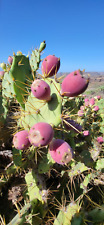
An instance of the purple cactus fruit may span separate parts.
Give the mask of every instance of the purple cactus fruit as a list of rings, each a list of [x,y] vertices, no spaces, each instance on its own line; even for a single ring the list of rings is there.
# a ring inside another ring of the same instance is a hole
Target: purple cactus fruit
[[[60,67],[60,58],[58,58],[54,55],[50,55],[48,56],[43,60],[41,70],[42,68],[42,74],[44,74],[44,77],[50,77],[56,74],[58,71]]]
[[[54,161],[58,163],[58,164],[62,164],[63,165],[68,163],[72,160],[73,156],[73,151],[69,144],[63,140],[61,139],[53,139],[51,143],[49,145],[49,150],[50,154]]]
[[[97,142],[101,144],[104,142],[104,140],[102,136],[98,136],[100,137],[97,137]]]
[[[78,133],[82,130],[82,126],[80,124],[76,123],[76,121],[69,119],[64,119],[64,125],[67,130],[73,130],[77,133]]]
[[[38,147],[43,146],[45,146],[49,144],[53,137],[54,133],[54,132],[51,125],[47,123],[43,122],[38,122],[40,123],[37,123],[33,126],[31,128],[29,132],[29,140],[31,144]]]
[[[83,135],[85,136],[89,136],[90,134],[89,130],[85,130],[84,132],[83,130]]]
[[[92,106],[95,104],[95,99],[93,98],[91,98],[89,102],[89,105]]]
[[[8,57],[8,61],[11,65],[13,61],[13,57],[11,56]]]
[[[76,71],[71,73],[66,76],[62,82],[60,94],[63,96],[67,96],[72,97],[78,96],[78,95],[83,93],[86,89],[87,88],[89,83],[89,79],[85,79],[84,76],[83,78],[79,70]]]
[[[99,109],[99,106],[94,106],[93,110],[96,111],[100,110]]]
[[[13,144],[15,148],[19,150],[23,150],[27,149],[30,145],[30,143],[28,137],[28,131],[24,130],[18,132],[14,135],[13,140]]]
[[[0,78],[1,80],[4,75],[5,71],[0,71]]]
[[[35,80],[34,81],[31,86],[31,90],[34,96],[39,99],[42,100],[46,100],[47,101],[51,100],[50,91],[51,93],[49,85],[44,81],[42,80],[37,79]]]

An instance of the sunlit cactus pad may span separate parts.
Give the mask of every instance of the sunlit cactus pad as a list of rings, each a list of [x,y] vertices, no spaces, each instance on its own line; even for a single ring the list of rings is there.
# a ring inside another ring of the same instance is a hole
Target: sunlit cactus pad
[[[26,96],[27,92],[27,88],[30,83],[32,79],[31,68],[29,62],[29,58],[23,55],[17,55],[13,57],[13,62],[10,71],[5,73],[4,78],[2,83],[3,95],[4,96],[11,99],[12,98],[16,98],[18,102],[19,102],[22,107],[24,107],[24,96]]]
[[[100,115],[102,119],[102,121],[101,125],[102,125],[100,129],[103,134],[104,132],[104,99],[101,99],[99,100],[97,105],[98,105],[100,109],[99,110]]]
[[[11,98],[15,97],[15,92],[13,86],[13,81],[12,76],[10,72],[6,72],[4,75],[4,77],[2,83],[2,93],[3,97]]]
[[[31,92],[30,97],[29,95],[28,100],[25,105],[25,111],[23,112],[22,113],[20,120],[20,124],[26,129],[30,128],[31,127],[36,123],[41,122],[46,122],[52,125],[53,126],[57,126],[61,121],[61,98],[59,94],[60,88],[60,84],[55,82],[54,80],[47,78],[49,79],[45,79],[45,80],[49,85],[51,89],[51,97],[52,97],[50,101],[48,102],[43,101],[35,98]]]
[[[55,220],[53,225],[61,225],[59,224],[64,225],[71,225],[71,221],[73,216],[80,210],[80,206],[79,205],[77,201],[77,203],[73,202],[71,203],[66,207],[62,206],[64,207],[59,211],[59,213],[57,217]]]

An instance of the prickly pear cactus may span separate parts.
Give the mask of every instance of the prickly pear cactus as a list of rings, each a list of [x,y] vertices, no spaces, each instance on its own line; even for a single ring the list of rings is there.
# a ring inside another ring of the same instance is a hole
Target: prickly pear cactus
[[[83,96],[83,93],[89,85],[90,79],[85,77],[83,73],[79,70],[70,73],[66,78],[58,79],[56,74],[60,66],[60,58],[49,56],[47,60],[43,60],[43,65],[41,68],[43,74],[39,77],[38,71],[41,60],[41,54],[47,45],[44,40],[40,45],[39,49],[34,49],[31,54],[30,58],[25,56],[20,52],[13,56],[8,58],[9,64],[2,63],[1,66],[4,71],[0,92],[0,130],[3,136],[5,136],[5,131],[1,124],[3,118],[6,130],[6,123],[10,113],[14,116],[12,119],[16,127],[11,123],[10,129],[14,128],[12,136],[12,147],[11,152],[12,156],[6,164],[5,168],[0,168],[3,173],[0,178],[0,200],[7,209],[6,203],[11,204],[8,212],[2,212],[2,207],[0,206],[1,221],[5,216],[6,224],[22,224],[39,225],[43,224],[48,225],[52,224],[56,225],[60,224],[65,225],[77,224],[79,225],[104,221],[103,212],[103,206],[99,212],[99,204],[103,205],[104,177],[103,170],[104,172],[104,125],[103,100],[100,96],[90,97]],[[22,176],[24,190],[21,196],[18,190],[14,188],[11,194],[14,204],[10,203],[10,198],[8,197],[9,187],[13,180],[20,179]],[[18,109],[18,117],[15,117],[15,113]],[[6,146],[4,142],[1,143],[2,148]],[[9,156],[5,156],[5,160],[8,161]],[[5,155],[0,150],[0,155]],[[98,216],[95,222],[95,214]],[[45,66],[48,65],[49,72]],[[52,79],[49,77],[55,75]],[[55,59],[56,63],[52,60]],[[50,58],[52,59],[50,64]],[[16,209],[18,213],[16,215]]]

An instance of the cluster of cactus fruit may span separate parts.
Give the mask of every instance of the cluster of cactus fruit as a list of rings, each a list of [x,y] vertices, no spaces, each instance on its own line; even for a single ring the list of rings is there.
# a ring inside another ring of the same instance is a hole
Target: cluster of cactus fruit
[[[13,213],[8,212],[9,216],[1,210],[1,222],[5,224],[4,217],[8,225],[23,224],[35,224],[39,225],[44,224],[48,225],[52,224],[57,225],[61,224],[65,225],[84,224],[96,224],[104,222],[103,194],[104,186],[104,178],[103,174],[104,164],[104,115],[103,111],[104,107],[104,103],[101,96],[96,96],[93,98],[87,97],[83,94],[86,90],[90,81],[89,75],[87,79],[84,71],[77,70],[69,74],[64,78],[57,77],[57,73],[60,67],[60,59],[54,55],[50,55],[42,60],[41,55],[46,46],[45,40],[43,41],[38,49],[33,50],[30,56],[26,56],[19,52],[8,57],[8,63],[1,63],[0,80],[1,78],[0,95],[0,140],[1,146],[3,146],[5,133],[7,130],[6,139],[12,139],[12,159],[9,165],[5,168],[0,180],[0,192],[2,197],[5,185],[9,186],[11,181],[21,177],[20,182],[17,186],[12,184],[11,189],[7,189],[8,201],[13,203],[12,207]],[[92,193],[94,188],[97,196],[101,188],[100,200],[91,198]],[[41,62],[41,74],[37,73]],[[11,126],[8,127],[8,120],[11,120]],[[17,208],[18,214],[14,213]]]

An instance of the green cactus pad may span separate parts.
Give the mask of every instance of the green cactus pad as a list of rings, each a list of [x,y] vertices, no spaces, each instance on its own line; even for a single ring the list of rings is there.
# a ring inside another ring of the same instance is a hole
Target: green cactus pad
[[[29,58],[23,55],[18,55],[18,56],[16,55],[13,59],[12,67],[11,68],[10,73],[12,77],[13,86],[15,94],[16,94],[16,98],[17,100],[24,109],[24,96],[28,95],[27,94],[27,90],[28,86],[30,83],[32,79],[31,68],[29,62]]]
[[[22,162],[22,154],[21,150],[17,150],[16,148],[13,148],[13,160],[15,165],[17,166],[21,166]]]
[[[78,212],[80,208],[79,204],[75,203],[70,203],[69,205],[61,210],[60,211],[58,215],[53,224],[54,225],[71,225],[71,221],[73,216]]]
[[[83,182],[80,184],[80,188],[81,188],[86,192],[87,191],[87,187],[89,183],[93,180],[94,180],[94,179],[96,175],[92,173],[91,173],[87,175],[86,175]]]
[[[36,71],[39,67],[40,59],[40,54],[39,50],[35,49],[34,52],[33,50],[30,58],[30,63],[32,70],[32,71]]]
[[[92,222],[94,222],[92,223],[97,225],[98,224],[102,224],[103,225],[104,223],[104,204],[102,205],[98,207],[97,207],[89,212],[88,215],[87,219]]]
[[[101,158],[97,160],[96,164],[96,168],[97,170],[101,170],[104,169],[104,158]]]
[[[46,154],[40,162],[39,161],[38,167],[38,171],[40,174],[45,173],[46,173],[50,170],[54,163],[55,163],[53,159],[51,158],[50,153],[47,153],[47,156]]]
[[[44,203],[43,199],[42,198],[42,192],[45,188],[46,189],[43,179],[44,178],[40,176],[42,175],[38,175],[37,172],[31,171],[27,173],[25,177],[25,178],[27,185],[28,191],[30,199],[30,202],[35,201],[33,200],[37,199],[42,202]]]
[[[31,208],[31,204],[29,203],[27,203],[20,211],[20,215],[19,213],[10,221],[11,222],[6,225],[23,225],[26,221],[26,217],[29,213],[29,209]]]
[[[24,127],[25,129],[29,129],[31,127],[36,123],[41,122],[46,122],[52,125],[53,126],[57,126],[61,121],[61,98],[58,92],[58,89],[60,92],[60,84],[56,83],[54,80],[47,78],[49,79],[45,79],[45,80],[49,85],[51,89],[51,94],[52,98],[51,101],[47,102],[37,99],[31,94],[28,98],[28,100],[26,104],[25,105],[25,112],[22,113],[20,120],[20,125]]]
[[[103,134],[104,132],[104,99],[100,99],[97,104],[99,107],[99,113],[102,119],[100,130]]]
[[[71,166],[71,168],[72,168],[68,174],[70,177],[70,178],[78,175],[82,173],[83,172],[88,170],[88,167],[84,165],[86,164],[79,162],[75,165],[74,161]]]
[[[3,117],[4,111],[2,103],[3,100],[2,95],[1,89],[0,92],[0,130],[1,128],[4,123],[4,118]]]
[[[75,215],[72,220],[71,223],[71,225],[82,225],[83,224],[83,220],[81,216],[79,215]]]
[[[16,97],[16,96],[13,86],[13,80],[12,76],[10,72],[5,72],[2,82],[2,93],[3,97],[6,97],[11,99],[15,97]]]

